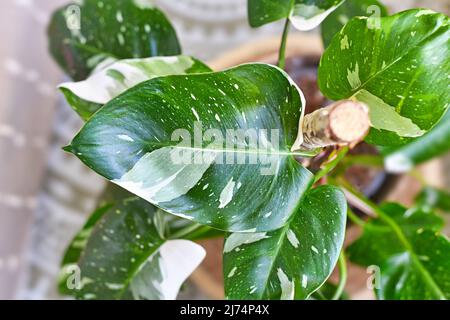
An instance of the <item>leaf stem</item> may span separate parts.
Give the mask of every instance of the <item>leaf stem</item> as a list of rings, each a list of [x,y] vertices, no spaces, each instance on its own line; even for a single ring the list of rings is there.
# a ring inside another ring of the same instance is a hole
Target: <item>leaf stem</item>
[[[182,229],[177,232],[173,233],[169,238],[172,239],[179,239],[184,237],[199,229],[204,226],[197,224],[192,224],[194,225],[190,225],[187,227]]]
[[[342,178],[338,180],[342,186],[349,192],[360,199],[366,205],[382,220],[390,227],[410,255],[412,261],[418,269],[422,275],[425,282],[428,286],[439,299],[445,299],[445,296],[428,271],[423,265],[422,263],[415,253],[413,248],[411,244],[407,238],[398,224],[390,216],[380,209],[379,210],[378,206],[359,192],[348,182]]]
[[[287,18],[285,24],[282,37],[280,48],[279,50],[278,67],[282,69],[285,69],[286,53],[287,40],[290,28],[290,20],[291,19]]]
[[[349,147],[345,147],[337,151],[334,151],[329,157],[328,161],[327,162],[322,168],[315,176],[315,183],[316,183],[321,179],[327,175],[336,168],[338,164],[342,161],[347,154],[349,150]]]
[[[346,259],[344,251],[344,249],[343,248],[340,254],[338,262],[339,272],[339,281],[337,289],[332,298],[332,300],[339,300],[344,292],[345,286],[347,282],[347,268]]]
[[[366,222],[359,217],[349,208],[348,207],[347,214],[347,215],[350,221],[351,221],[355,224],[361,227],[364,227],[366,224]]]

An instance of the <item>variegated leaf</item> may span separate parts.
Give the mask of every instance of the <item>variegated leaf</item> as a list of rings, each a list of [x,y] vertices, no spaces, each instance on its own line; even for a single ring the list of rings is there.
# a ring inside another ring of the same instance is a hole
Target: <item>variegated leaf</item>
[[[298,163],[294,157],[301,154],[290,151],[297,138],[304,105],[304,97],[298,88],[284,72],[273,66],[261,64],[248,64],[222,72],[191,75],[161,77],[139,84],[107,104],[89,120],[67,149],[76,155],[93,170],[129,191],[171,213],[221,230],[247,232],[275,230],[282,227],[295,212],[304,193],[312,183],[313,175]]]
[[[324,19],[341,5],[346,0],[248,0],[248,9],[250,25],[253,27],[258,27],[285,18],[290,18],[291,21],[294,27],[301,31],[305,31],[313,29],[320,25]]]
[[[122,0],[108,1],[85,0],[81,1],[74,1],[56,11],[52,17],[48,31],[50,42],[50,49],[51,53],[60,66],[76,81],[85,79],[97,65],[105,61],[132,58],[143,58],[155,56],[166,56],[179,55],[181,51],[175,31],[165,15],[155,7],[151,0]]]
[[[79,299],[134,299],[171,300],[175,299],[182,284],[198,266],[205,256],[205,251],[198,245],[188,240],[167,240],[165,213],[159,211],[152,205],[138,198],[120,199],[114,203],[106,205],[95,212],[83,229],[75,238],[68,249],[64,258],[59,285],[60,291],[65,294],[74,296]]]
[[[83,119],[87,120],[102,106],[128,89],[144,81],[160,76],[208,72],[212,71],[211,69],[196,59],[186,56],[176,56],[172,57],[158,57],[139,59],[129,59],[117,61],[92,74],[89,78],[83,81],[60,84],[59,88],[64,94],[68,102]]]
[[[322,285],[328,278],[336,265],[343,243],[345,232],[347,205],[344,195],[339,189],[329,186],[323,186],[308,192],[293,218],[281,229],[275,232],[247,234],[233,233],[227,237],[224,248],[224,275],[226,296],[230,299],[280,299],[284,300],[301,299],[306,299]]]
[[[448,17],[430,10],[414,9],[388,17],[380,18],[357,17],[350,21],[333,40],[323,56],[319,68],[319,82],[321,91],[332,100],[355,99],[368,104],[373,129],[367,140],[380,145],[390,145],[421,136],[438,122],[449,107],[450,95],[448,88],[450,84],[450,29]]]

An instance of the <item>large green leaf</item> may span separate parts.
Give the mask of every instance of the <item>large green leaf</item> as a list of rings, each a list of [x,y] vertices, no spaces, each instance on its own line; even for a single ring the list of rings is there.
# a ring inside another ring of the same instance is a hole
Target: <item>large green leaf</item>
[[[175,299],[182,284],[204,258],[205,252],[201,247],[192,242],[185,240],[166,240],[166,214],[160,211],[150,204],[138,198],[129,198],[116,201],[97,210],[71,244],[64,257],[59,286],[61,292],[82,299]],[[75,277],[79,269],[79,279]]]
[[[447,239],[436,232],[442,228],[443,220],[434,214],[425,212],[417,208],[407,209],[399,205],[393,204],[382,205],[381,210],[388,214],[399,227],[409,245],[403,243],[389,225],[377,219],[369,222],[364,227],[363,235],[348,248],[347,252],[351,261],[364,266],[379,266],[381,274],[381,282],[376,289],[377,295],[382,299],[438,299],[450,296],[450,284],[448,280],[450,275],[448,264],[450,260],[450,244]]]
[[[330,275],[334,268],[339,256],[344,241],[347,204],[344,196],[339,189],[329,186],[323,186],[308,192],[294,217],[281,229],[275,232],[247,234],[237,233],[232,234],[227,237],[224,248],[224,272],[226,296],[231,299],[306,299],[322,285]]]
[[[172,57],[156,57],[140,59],[127,59],[118,61],[109,65],[93,74],[85,81],[65,83],[58,86],[64,94],[68,102],[81,117],[86,120],[90,118],[99,108],[128,89],[142,82],[159,76],[163,76],[179,74],[200,73],[213,71],[211,69],[196,59],[186,56],[176,56]]]
[[[305,31],[313,29],[319,25],[327,16],[342,4],[346,0],[248,0],[248,6],[249,22],[252,27],[258,27],[278,20],[287,18],[289,17],[293,25],[299,30]]]
[[[400,138],[413,138],[421,136],[438,122],[449,107],[450,95],[449,87],[450,79],[447,75],[450,73],[450,29],[448,16],[428,10],[415,9],[403,12],[390,17],[379,18],[370,18],[360,17],[352,19],[333,40],[323,56],[319,68],[319,82],[321,91],[330,99],[337,100],[352,98],[363,102],[369,106],[373,129],[369,136],[369,141],[384,145],[396,144]]]
[[[443,119],[429,132],[422,137],[418,138],[407,144],[389,151],[386,155],[384,160],[386,170],[393,173],[403,173],[413,169],[413,167],[439,156],[446,154],[450,151],[450,113],[448,110]]]
[[[171,76],[156,78],[135,86],[107,104],[91,118],[66,150],[71,151],[96,172],[142,198],[173,214],[219,229],[232,232],[262,232],[281,228],[297,210],[302,196],[312,183],[313,175],[298,163],[290,150],[296,140],[300,120],[303,112],[304,100],[302,93],[284,72],[273,66],[261,64],[247,64],[223,72],[180,76]]]
[[[150,1],[140,0],[123,0],[107,1],[86,0],[79,2],[74,2],[56,11],[53,16],[48,31],[50,42],[50,50],[53,56],[60,66],[75,80],[84,80],[98,64],[106,59],[117,59],[142,58],[156,56],[170,56],[180,54],[180,48],[175,31],[163,13],[154,7]]]
[[[358,16],[368,16],[366,17],[377,15],[381,17],[387,16],[388,14],[386,7],[377,0],[347,0],[324,20],[321,26],[321,31],[324,47],[328,47],[334,37],[351,18]]]

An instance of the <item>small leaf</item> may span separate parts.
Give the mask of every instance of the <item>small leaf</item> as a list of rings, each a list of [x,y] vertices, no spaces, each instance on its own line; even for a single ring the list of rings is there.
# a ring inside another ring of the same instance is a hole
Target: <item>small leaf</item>
[[[289,18],[296,29],[303,31],[310,30],[316,28],[328,15],[339,7],[345,0],[261,0],[248,0],[248,4],[249,22],[252,27],[258,27],[282,19]]]
[[[403,146],[396,148],[390,150],[385,157],[385,167],[388,172],[395,173],[403,173],[411,170],[413,167],[439,156],[444,155],[450,151],[450,113],[448,110],[443,119],[429,132],[423,136]]]
[[[390,227],[377,219],[375,219],[366,224],[362,236],[347,249],[348,258],[353,262],[363,266],[380,265],[390,257],[405,250],[395,234],[392,231]],[[414,208],[408,209],[398,204],[392,203],[387,203],[380,208],[398,223],[400,227],[407,236],[412,236],[419,230],[424,228],[436,231],[441,230],[444,224],[443,219],[433,213],[425,212],[419,208]]]
[[[391,144],[398,143],[401,138],[415,138],[430,130],[441,118],[449,107],[450,93],[448,89],[450,80],[447,76],[450,72],[450,30],[448,17],[429,10],[414,9],[384,18],[370,18],[360,17],[352,19],[333,40],[323,55],[319,69],[319,82],[321,91],[332,100],[355,99],[365,102],[369,106],[373,128],[367,140]]]
[[[381,281],[375,284],[376,288],[375,292],[380,299],[441,299],[450,297],[449,267],[450,255],[450,242],[444,237],[437,233],[443,226],[442,219],[431,213],[427,213],[417,208],[407,210],[399,205],[395,204],[386,204],[380,209],[390,216],[401,229],[409,245],[401,242],[390,226],[379,220],[370,221],[364,227],[364,234],[348,248],[347,253],[352,262],[365,266],[378,266],[381,273],[375,276]]]
[[[323,186],[308,192],[295,215],[283,228],[275,232],[247,234],[237,233],[232,234],[227,237],[224,248],[224,272],[226,296],[231,299],[306,299],[322,285],[330,275],[336,264],[344,241],[347,204],[344,196],[339,189],[329,186]]]
[[[294,214],[303,194],[308,190],[313,180],[313,175],[296,161],[294,157],[301,154],[290,151],[299,131],[299,122],[303,114],[304,98],[302,93],[284,72],[273,66],[261,64],[247,64],[222,72],[191,75],[179,75],[156,78],[138,85],[108,103],[91,118],[73,141],[69,149],[94,171],[142,198],[175,215],[222,230],[234,232],[261,232],[279,229]]]
[[[418,233],[412,237],[411,242],[413,246],[414,253],[406,252],[393,256],[381,266],[381,285],[379,289],[375,290],[377,297],[384,300],[434,300],[439,299],[444,300],[450,298],[450,241],[444,236],[431,231],[423,231],[422,233]]]
[[[119,200],[116,204],[106,206],[96,211],[83,229],[76,237],[69,248],[64,258],[59,287],[62,293],[72,295],[80,299],[175,299],[182,284],[201,262],[205,255],[205,251],[195,243],[185,240],[167,240],[163,237],[165,232],[165,224],[159,222],[160,214],[155,207],[138,198]],[[80,271],[80,278],[78,283],[71,281],[70,277],[77,267]]]
[[[128,59],[115,62],[96,72],[86,80],[80,82],[66,83],[60,85],[59,87],[64,94],[69,103],[80,115],[85,120],[89,119],[99,108],[128,89],[142,82],[159,76],[163,76],[179,74],[200,73],[213,71],[211,69],[196,59],[186,56],[176,56],[174,57],[157,57],[141,59]]]
[[[84,0],[63,7],[54,13],[48,31],[50,42],[50,50],[57,63],[76,81],[85,79],[98,64],[107,60],[114,59],[143,58],[155,56],[167,56],[178,55],[181,51],[175,31],[163,13],[154,7],[147,1],[125,0],[108,1]]]
[[[348,21],[357,16],[377,16],[383,17],[388,15],[387,9],[377,0],[347,0],[324,20],[321,26],[321,31],[324,47],[328,47],[331,42],[333,37],[337,34]]]

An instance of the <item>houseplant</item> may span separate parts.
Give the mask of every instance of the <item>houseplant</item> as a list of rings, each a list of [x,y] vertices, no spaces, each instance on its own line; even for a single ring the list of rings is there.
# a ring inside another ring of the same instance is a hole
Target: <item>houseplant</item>
[[[148,1],[126,0],[111,2],[86,0],[80,5],[73,4],[56,11],[49,29],[51,50],[57,62],[77,82],[62,84],[60,88],[69,103],[87,123],[65,150],[74,154],[89,167],[121,188],[109,187],[100,206],[71,244],[64,258],[60,287],[62,292],[83,299],[174,299],[184,281],[203,259],[205,253],[195,240],[224,235],[224,272],[226,297],[232,299],[340,299],[346,281],[346,254],[353,261],[374,269],[374,289],[379,299],[442,299],[450,296],[449,282],[450,246],[447,238],[439,233],[443,223],[439,211],[448,211],[448,194],[444,191],[427,188],[412,209],[392,203],[378,205],[363,195],[342,176],[349,164],[358,163],[368,166],[384,166],[393,173],[407,172],[416,165],[448,150],[449,52],[449,18],[427,9],[415,9],[389,16],[377,1],[366,1],[249,1],[249,23],[255,27],[281,19],[286,20],[277,67],[264,64],[245,64],[217,73],[193,57],[181,56],[175,32],[166,17]],[[327,46],[319,67],[319,85],[323,94],[335,103],[312,114],[304,115],[305,100],[301,91],[284,71],[286,41],[291,23],[301,31],[316,27],[325,19],[324,39]],[[364,230],[363,234],[345,253],[342,249],[347,217]],[[361,157],[347,154],[362,139],[380,148],[381,156]],[[325,148],[330,154],[315,173],[307,169],[308,160],[322,153]],[[359,218],[346,203],[356,202],[375,218],[367,220]],[[336,286],[326,282],[337,263],[341,278]]]

